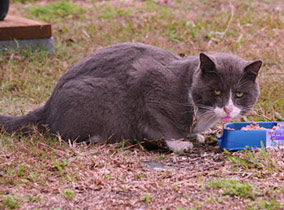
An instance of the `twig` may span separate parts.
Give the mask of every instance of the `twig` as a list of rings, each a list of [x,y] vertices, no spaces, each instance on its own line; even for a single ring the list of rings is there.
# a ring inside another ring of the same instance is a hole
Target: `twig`
[[[231,13],[230,18],[227,24],[225,31],[221,33],[221,38],[225,37],[224,36],[227,32],[230,26],[234,16],[234,7],[230,1],[230,11]]]

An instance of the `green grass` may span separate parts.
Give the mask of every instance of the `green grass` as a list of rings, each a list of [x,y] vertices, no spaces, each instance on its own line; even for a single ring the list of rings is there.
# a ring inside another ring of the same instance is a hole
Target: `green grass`
[[[222,194],[225,195],[236,196],[242,198],[249,198],[253,199],[256,195],[254,191],[254,190],[256,187],[248,183],[242,182],[237,181],[239,180],[229,179],[221,179],[217,180],[211,180],[209,183],[209,187],[222,189]]]
[[[14,195],[8,195],[3,198],[2,199],[2,205],[0,203],[0,207],[2,206],[2,208],[11,210],[12,209],[19,209],[21,207],[20,202],[18,197]]]
[[[69,200],[73,200],[75,198],[75,194],[74,191],[70,189],[65,189],[67,190],[62,193],[62,194],[65,198]]]
[[[21,209],[23,204],[26,202],[29,203],[37,203],[41,201],[41,199],[39,196],[29,195],[28,195],[25,197],[21,195],[15,194],[7,194],[9,195],[1,196],[0,195],[0,199],[2,199],[2,203],[0,203],[0,208],[2,209],[6,209],[10,210],[15,209]]]
[[[29,11],[33,16],[37,17],[41,20],[46,21],[54,21],[57,19],[65,19],[69,17],[76,18],[80,17],[83,18],[85,13],[86,12],[84,8],[78,6],[72,3],[68,0],[61,0],[56,2],[55,2],[42,6],[31,6],[29,7]]]
[[[260,178],[268,176],[272,173],[280,171],[279,170],[278,164],[276,159],[268,152],[266,150],[262,142],[261,141],[262,147],[263,148],[256,150],[246,150],[246,149],[240,152],[242,154],[234,155],[229,152],[230,151],[224,150],[228,161],[235,165],[237,167],[242,167],[246,169],[248,171],[253,171],[253,169],[257,169],[254,174],[256,176]]]
[[[149,194],[145,194],[144,196],[144,200],[147,205],[151,204],[151,201],[153,197],[153,195]]]
[[[280,203],[277,200],[273,199],[268,201],[263,199],[264,198],[258,198],[258,199],[252,202],[251,201],[247,208],[249,210],[280,210],[282,208]]]

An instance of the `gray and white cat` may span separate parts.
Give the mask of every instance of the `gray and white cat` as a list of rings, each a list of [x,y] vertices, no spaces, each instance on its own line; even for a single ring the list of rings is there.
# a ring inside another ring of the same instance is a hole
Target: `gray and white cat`
[[[204,141],[204,137],[199,134],[212,126],[216,121],[221,120],[228,122],[247,113],[255,104],[259,95],[259,88],[256,78],[262,63],[261,61],[246,61],[238,57],[221,53],[210,55],[202,53],[198,56],[191,56],[184,58],[163,49],[139,43],[124,43],[110,46],[100,50],[71,67],[59,80],[51,96],[43,106],[23,116],[8,116],[0,115],[0,126],[9,133],[18,130],[26,130],[28,125],[37,125],[41,130],[47,126],[51,133],[55,134],[59,133],[64,140],[69,140],[100,142],[107,140],[118,141],[122,139],[150,139],[165,138],[169,148],[174,151],[181,151],[190,149],[193,145],[188,141],[177,140],[182,139],[189,135],[194,136],[200,141]],[[193,126],[194,117],[198,122]]]

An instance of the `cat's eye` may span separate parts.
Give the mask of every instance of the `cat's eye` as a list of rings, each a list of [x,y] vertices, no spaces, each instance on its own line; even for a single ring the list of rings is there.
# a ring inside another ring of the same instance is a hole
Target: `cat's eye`
[[[221,91],[219,90],[214,90],[214,94],[217,96],[221,95]]]
[[[245,94],[242,92],[237,92],[235,93],[236,97],[238,97],[239,98],[243,96]]]

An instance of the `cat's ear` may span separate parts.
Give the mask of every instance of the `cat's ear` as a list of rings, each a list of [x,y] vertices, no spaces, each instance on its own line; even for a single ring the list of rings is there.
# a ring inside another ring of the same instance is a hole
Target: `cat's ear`
[[[202,71],[202,73],[211,72],[215,70],[216,68],[215,64],[211,58],[207,55],[204,53],[200,53],[199,57],[200,61],[200,68]]]
[[[258,75],[258,73],[262,65],[262,61],[260,60],[256,60],[258,61],[254,61],[248,64],[244,69],[244,75],[246,79],[252,80],[254,81]]]

